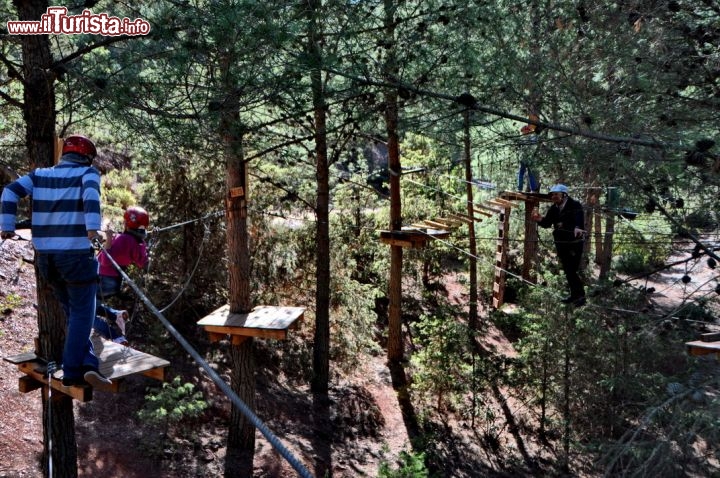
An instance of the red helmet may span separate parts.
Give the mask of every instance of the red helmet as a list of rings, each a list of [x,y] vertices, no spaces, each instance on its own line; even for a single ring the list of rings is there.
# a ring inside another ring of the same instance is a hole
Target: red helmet
[[[149,215],[145,209],[141,207],[137,206],[132,206],[127,208],[124,214],[124,220],[126,229],[139,229],[143,227],[148,227],[149,223]]]
[[[62,154],[71,153],[77,153],[87,157],[92,161],[98,153],[95,145],[92,141],[85,137],[80,135],[71,135],[64,140],[63,145]]]

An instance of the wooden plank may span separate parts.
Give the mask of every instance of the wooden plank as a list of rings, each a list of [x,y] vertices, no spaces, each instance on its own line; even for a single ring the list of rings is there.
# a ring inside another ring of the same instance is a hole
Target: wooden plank
[[[686,343],[690,355],[696,356],[712,354],[720,354],[720,341],[716,342],[705,342],[701,340]]]
[[[122,378],[134,374],[141,374],[162,380],[164,376],[164,368],[169,365],[168,361],[113,342],[105,341],[98,337],[92,337],[95,354],[100,362],[99,367],[100,372],[113,381],[112,385],[95,388],[99,391],[117,392],[121,390]],[[92,386],[77,386],[67,387],[62,384],[63,371],[57,370],[48,384],[47,367],[44,361],[37,358],[33,352],[4,358],[8,362],[17,364],[19,371],[26,375],[19,379],[19,390],[24,393],[48,385],[56,390],[82,402],[92,401]]]
[[[493,215],[498,214],[503,212],[503,210],[497,207],[492,207],[486,204],[475,204],[474,202],[473,207],[474,212],[484,215],[488,217],[492,217]]]
[[[302,319],[305,309],[301,307],[267,306],[258,306],[249,313],[241,314],[230,312],[229,304],[226,304],[199,321],[198,325],[203,326],[208,333],[227,334],[234,336],[243,336],[283,340],[287,338],[287,330],[297,321]]]
[[[23,353],[15,356],[3,357],[3,360],[13,364],[19,364],[24,362],[35,361],[40,361],[34,352],[26,352],[28,353]]]
[[[422,222],[430,225],[430,228],[439,229],[446,229],[449,227],[448,225],[443,223],[436,220],[426,220]]]
[[[462,214],[450,213],[449,216],[454,219],[458,221],[463,223],[470,224],[477,220],[482,220]]]
[[[445,229],[446,228],[453,228],[458,227],[464,224],[466,221],[451,217],[442,217],[440,218],[436,218],[435,221],[446,225]],[[450,214],[447,215],[450,216]]]
[[[92,400],[92,388],[88,386],[77,386],[69,387],[63,386],[61,380],[54,375],[51,381],[50,385],[54,389],[71,397],[82,402],[86,402]],[[18,369],[31,379],[44,385],[48,385],[48,378],[46,374],[46,364],[37,361],[35,362],[25,362],[18,364]]]
[[[228,334],[224,333],[220,333],[208,332],[208,336],[211,343],[214,343],[228,338]]]
[[[427,233],[431,238],[436,239],[444,239],[450,237],[451,234],[450,231],[444,230],[440,230],[432,229],[427,231]]]
[[[485,202],[494,205],[496,205],[504,209],[505,208],[510,208],[516,206],[516,204],[499,198],[495,198]]]
[[[22,393],[28,393],[43,387],[43,383],[29,376],[25,375],[18,379],[18,390]]]
[[[169,366],[170,362],[164,359],[145,353],[133,348],[120,345],[109,341],[103,340],[98,337],[93,337],[92,339],[95,352],[100,362],[99,370],[104,375],[113,381],[119,379],[135,374],[143,374],[156,368],[161,368]]]
[[[720,332],[714,332],[712,333],[707,333],[701,334],[700,339],[701,341],[706,342],[711,342],[720,341]]]
[[[397,246],[405,248],[416,249],[421,249],[424,245],[423,241],[412,240],[406,239],[384,238],[381,237],[380,241],[385,244],[393,246]]]
[[[528,198],[529,197],[525,194],[521,192],[513,191],[504,191],[500,194],[500,198],[504,199],[517,200],[527,200]]]
[[[205,330],[209,332],[229,334],[230,336],[234,336],[238,335],[243,336],[261,338],[265,339],[284,340],[287,338],[287,329],[277,330],[279,329],[268,329],[250,328],[226,326],[222,326],[204,325]]]
[[[166,381],[165,373],[166,369],[165,367],[160,367],[162,368],[154,368],[141,373],[143,375],[163,382]]]

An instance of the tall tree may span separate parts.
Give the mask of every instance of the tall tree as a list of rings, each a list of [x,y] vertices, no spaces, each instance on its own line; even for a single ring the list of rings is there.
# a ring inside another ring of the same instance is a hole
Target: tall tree
[[[330,196],[329,191],[329,167],[326,122],[327,107],[324,89],[322,65],[324,61],[322,48],[323,36],[322,26],[319,20],[323,12],[321,0],[307,0],[306,10],[308,23],[307,52],[310,63],[309,74],[311,87],[313,112],[316,172],[317,190],[315,211],[317,222],[316,238],[317,244],[316,269],[316,311],[313,353],[313,375],[311,387],[314,393],[327,395],[329,382],[330,315],[330,264],[329,207]]]
[[[25,35],[20,38],[22,53],[23,115],[25,121],[26,143],[30,160],[29,168],[53,166],[55,157],[55,88],[56,74],[48,35]],[[62,394],[53,394],[50,402],[46,393],[42,393],[43,407],[44,453],[43,468],[45,476],[49,476],[49,461],[52,462],[53,476],[58,477],[77,477],[77,449],[75,436],[73,402],[72,397]],[[58,303],[53,297],[49,286],[36,269],[38,305],[38,328],[40,349],[35,352],[45,359],[61,364],[65,332],[65,317]],[[41,0],[24,1],[17,0],[13,2],[20,21],[37,21],[47,10],[49,2]],[[49,442],[54,444],[50,455]]]
[[[388,167],[390,182],[390,231],[398,231],[402,229],[402,217],[400,184],[401,166],[398,124],[399,119],[398,98],[398,91],[393,88],[389,88],[384,92],[385,124],[387,137],[388,159]],[[391,245],[391,256],[389,290],[388,344],[387,349],[388,360],[393,363],[397,363],[401,361],[404,355],[404,345],[402,337],[402,315],[401,311],[402,291],[402,271],[403,251],[401,246]],[[383,76],[392,83],[399,79],[399,68],[396,55],[395,36],[396,14],[397,6],[395,0],[384,0],[384,39],[387,43],[386,58],[383,67]]]

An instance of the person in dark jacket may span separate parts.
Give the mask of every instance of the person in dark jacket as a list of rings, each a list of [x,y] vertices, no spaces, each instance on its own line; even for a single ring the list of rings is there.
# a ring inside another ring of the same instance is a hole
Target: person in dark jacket
[[[553,236],[558,257],[567,280],[570,295],[562,300],[563,303],[569,303],[579,306],[585,304],[585,288],[579,273],[584,245],[585,231],[583,205],[568,195],[568,187],[562,184],[556,184],[550,190],[550,198],[553,204],[548,210],[543,218],[538,212],[533,213],[532,220],[538,222],[539,226],[545,228],[553,227]]]

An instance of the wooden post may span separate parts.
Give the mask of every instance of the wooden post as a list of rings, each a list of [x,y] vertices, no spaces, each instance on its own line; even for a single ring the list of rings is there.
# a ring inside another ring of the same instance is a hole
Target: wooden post
[[[605,235],[603,239],[602,256],[600,262],[599,280],[603,280],[607,278],[610,270],[612,260],[613,242],[615,218],[614,214],[610,213],[606,218]]]
[[[497,309],[503,305],[504,301],[504,293],[506,278],[507,257],[509,225],[510,207],[505,206],[499,216],[499,224],[496,255],[495,278],[493,288],[493,308]]]
[[[529,198],[525,200],[525,236],[523,258],[523,264],[522,275],[523,279],[534,283],[536,281],[535,266],[537,260],[538,238],[538,227],[536,222],[531,219],[533,211],[539,207],[539,201],[534,198]]]

